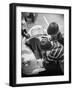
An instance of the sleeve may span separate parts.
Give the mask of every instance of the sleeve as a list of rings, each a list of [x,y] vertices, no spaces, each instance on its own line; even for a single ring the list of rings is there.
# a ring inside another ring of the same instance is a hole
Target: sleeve
[[[48,60],[53,61],[60,62],[64,60],[64,50],[63,46],[59,47],[56,48],[51,51],[50,52],[48,56]]]

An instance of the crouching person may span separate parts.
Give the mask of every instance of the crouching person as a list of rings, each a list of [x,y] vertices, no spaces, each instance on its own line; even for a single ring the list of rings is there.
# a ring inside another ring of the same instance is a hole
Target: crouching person
[[[47,53],[47,59],[43,62],[45,63],[43,63],[45,68],[47,69],[47,73],[49,73],[49,75],[63,75],[64,73],[64,38],[62,36],[61,32],[59,31],[59,27],[57,23],[53,22],[51,23],[50,23],[48,28],[47,31],[48,35],[51,35],[51,40],[49,41],[53,44],[53,48],[48,52]]]

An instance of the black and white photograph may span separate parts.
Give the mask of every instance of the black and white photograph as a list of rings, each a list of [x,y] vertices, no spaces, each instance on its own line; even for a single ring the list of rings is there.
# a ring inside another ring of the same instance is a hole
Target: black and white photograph
[[[29,12],[31,13],[25,12],[21,12],[21,37],[22,35],[21,40],[21,58],[22,64],[21,66],[22,70],[21,75],[22,73],[22,77],[33,76],[51,76],[60,75],[64,75],[64,15],[62,14],[53,14],[45,13],[47,14],[41,13],[35,13]]]
[[[10,86],[25,86],[38,85],[57,84],[71,83],[71,43],[71,7],[65,6],[44,5],[28,4],[22,4],[12,3],[14,4],[10,4]]]

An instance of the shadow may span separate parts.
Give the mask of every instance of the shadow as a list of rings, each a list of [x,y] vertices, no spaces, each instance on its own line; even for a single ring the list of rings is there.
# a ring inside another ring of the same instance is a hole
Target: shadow
[[[9,86],[9,83],[4,83],[8,86]]]

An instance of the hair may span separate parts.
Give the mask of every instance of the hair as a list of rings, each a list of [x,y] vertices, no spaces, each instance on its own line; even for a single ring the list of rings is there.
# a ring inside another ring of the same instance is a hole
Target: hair
[[[59,27],[57,23],[53,22],[51,24],[50,22],[48,29],[47,28],[47,33],[50,35],[54,35],[58,33],[59,29]]]

